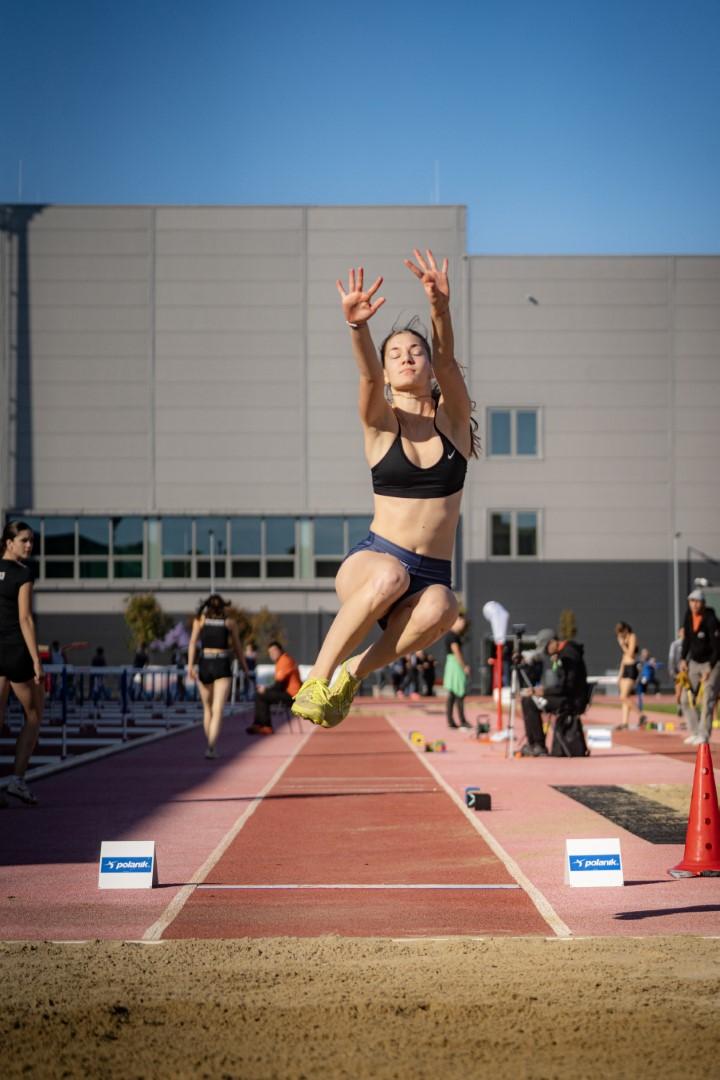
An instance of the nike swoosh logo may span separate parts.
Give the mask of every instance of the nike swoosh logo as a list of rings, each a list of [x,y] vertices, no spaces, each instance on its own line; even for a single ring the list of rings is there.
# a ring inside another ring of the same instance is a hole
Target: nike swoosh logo
[[[451,460],[455,453],[455,449],[452,450],[452,451],[448,453],[447,457]]]

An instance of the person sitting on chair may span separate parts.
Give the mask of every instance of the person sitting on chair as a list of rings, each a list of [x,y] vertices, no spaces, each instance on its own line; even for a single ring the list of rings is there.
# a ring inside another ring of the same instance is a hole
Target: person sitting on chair
[[[266,649],[275,666],[275,681],[268,687],[256,686],[256,692],[254,714],[254,722],[246,730],[247,734],[260,735],[273,735],[271,713],[271,705],[280,704],[289,709],[302,681],[300,677],[296,662],[284,649],[279,641],[271,641]]]
[[[587,750],[579,717],[585,710],[589,702],[589,691],[586,668],[583,656],[584,646],[572,640],[561,641],[552,629],[546,628],[539,631],[536,638],[536,655],[547,655],[551,658],[553,671],[556,681],[555,685],[546,685],[541,691],[542,697],[535,696],[532,691],[525,692],[521,698],[522,708],[527,738],[527,747],[523,751],[524,756],[540,756],[547,753],[540,710],[557,715],[552,750],[553,756],[586,756]]]

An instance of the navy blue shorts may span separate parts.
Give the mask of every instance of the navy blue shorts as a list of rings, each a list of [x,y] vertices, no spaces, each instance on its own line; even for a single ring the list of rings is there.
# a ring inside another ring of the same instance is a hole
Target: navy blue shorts
[[[407,571],[410,577],[409,585],[404,594],[395,601],[386,613],[378,622],[383,629],[387,628],[388,619],[393,610],[407,597],[419,592],[432,585],[442,585],[449,589],[451,588],[451,561],[423,556],[399,546],[369,531],[368,536],[356,544],[346,555],[345,559],[358,552],[368,550],[391,555],[397,559]]]

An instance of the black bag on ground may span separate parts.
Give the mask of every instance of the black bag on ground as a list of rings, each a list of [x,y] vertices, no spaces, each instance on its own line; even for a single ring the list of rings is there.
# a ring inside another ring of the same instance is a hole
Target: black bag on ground
[[[555,719],[551,752],[551,756],[572,757],[589,755],[584,733],[581,717],[573,712],[572,714],[559,714]]]

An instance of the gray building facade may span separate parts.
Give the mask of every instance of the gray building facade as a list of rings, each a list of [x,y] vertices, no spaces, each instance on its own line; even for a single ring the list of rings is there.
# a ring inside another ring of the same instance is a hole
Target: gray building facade
[[[618,659],[611,627],[620,617],[630,622],[653,653],[663,660],[672,629],[675,581],[683,607],[688,575],[720,576],[712,560],[720,551],[720,527],[716,475],[720,437],[720,257],[494,257],[467,253],[464,207],[107,207],[7,206],[0,208],[0,373],[2,385],[0,502],[4,513],[28,518],[40,534],[36,606],[41,637],[103,642],[112,660],[128,657],[123,602],[132,592],[154,591],[168,613],[185,618],[213,583],[237,604],[251,611],[266,606],[283,617],[295,655],[309,662],[337,606],[332,579],[344,549],[366,529],[373,508],[356,411],[356,378],[335,286],[350,266],[363,264],[369,278],[382,273],[387,301],[372,324],[375,339],[416,313],[425,318],[424,296],[402,261],[418,245],[449,257],[458,358],[466,367],[485,453],[469,470],[455,562],[457,582],[473,619],[473,664],[483,660],[487,627],[481,613],[486,599],[499,600],[531,630],[556,623],[563,608],[574,611],[592,670],[605,671]]]

